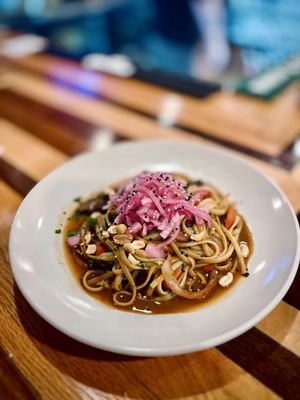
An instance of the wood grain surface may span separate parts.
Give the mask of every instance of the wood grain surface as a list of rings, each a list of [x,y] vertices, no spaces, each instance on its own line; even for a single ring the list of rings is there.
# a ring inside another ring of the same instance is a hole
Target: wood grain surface
[[[89,75],[76,64],[44,54],[13,60],[2,57],[0,68],[0,336],[0,399],[176,399],[300,399],[300,360],[299,273],[286,296],[270,314],[255,327],[239,337],[216,348],[175,357],[142,358],[121,356],[91,348],[68,337],[48,324],[28,304],[14,282],[8,255],[8,241],[11,224],[18,206],[31,188],[48,173],[72,156],[86,150],[98,151],[120,140],[166,138],[222,146],[220,138],[233,144],[226,143],[226,149],[246,159],[278,184],[288,197],[295,211],[300,212],[300,163],[283,164],[280,156],[283,149],[294,141],[299,130],[300,113],[295,87],[291,87],[274,101],[270,103],[226,93],[220,93],[204,100],[197,100],[140,82],[95,74]],[[165,100],[172,95],[179,104],[178,113],[173,123],[166,124],[159,116]]]
[[[176,124],[184,129],[199,132],[206,132],[216,137],[254,149],[272,155],[279,155],[294,139],[298,135],[300,127],[300,115],[298,107],[299,97],[299,87],[296,83],[283,93],[272,103],[227,92],[217,93],[204,100],[196,100],[187,96],[178,97],[178,110],[176,120]],[[106,78],[105,76],[79,68],[77,64],[51,56],[32,55],[21,59],[5,60],[15,66],[34,71],[75,88],[84,90],[88,93],[94,94],[101,98],[135,111],[158,118],[161,113],[164,105],[174,94],[165,92],[166,90],[137,81],[129,81],[115,77]],[[144,91],[148,96],[140,96]]]

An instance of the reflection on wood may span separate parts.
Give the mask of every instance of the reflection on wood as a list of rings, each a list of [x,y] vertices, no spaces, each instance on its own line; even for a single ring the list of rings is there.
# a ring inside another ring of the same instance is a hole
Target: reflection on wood
[[[276,101],[272,103],[233,93],[219,92],[205,99],[196,99],[186,96],[182,96],[182,107],[178,115],[176,123],[184,128],[188,128],[208,133],[214,136],[272,155],[277,155],[294,140],[299,131],[300,119],[298,108],[297,85],[294,85],[280,95]],[[76,88],[84,89],[123,106],[131,108],[138,112],[142,112],[157,118],[160,113],[161,107],[166,97],[166,90],[143,83],[139,81],[130,80],[99,74],[84,70],[74,63],[56,57],[44,55],[33,55],[22,59],[13,60],[13,65],[37,72],[58,81],[64,82]],[[148,93],[142,97],[141,93]]]

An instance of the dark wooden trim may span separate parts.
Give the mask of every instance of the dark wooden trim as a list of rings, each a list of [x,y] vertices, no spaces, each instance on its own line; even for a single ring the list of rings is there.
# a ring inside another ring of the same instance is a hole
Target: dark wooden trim
[[[72,156],[83,151],[89,150],[89,142],[96,132],[99,132],[101,128],[77,117],[49,107],[27,97],[6,89],[0,92],[0,116],[6,119],[46,142],[47,143],[70,156]],[[122,139],[121,135],[115,135],[113,140],[118,141]],[[31,112],[35,114],[31,116]]]
[[[75,118],[50,109],[50,108],[23,96],[12,92],[8,90],[3,90],[0,94],[0,116],[6,119],[49,144],[59,149],[70,156],[87,149],[87,143],[91,135],[93,127],[83,124]],[[29,114],[30,109],[35,115],[31,118]]]
[[[221,84],[198,79],[191,76],[187,76],[181,75],[177,73],[167,72],[160,69],[153,68],[149,71],[144,69],[138,68],[136,72],[132,77],[133,79],[137,79],[151,84],[165,88],[184,94],[198,98],[204,98],[221,89]]]
[[[300,310],[300,289],[299,291],[300,285],[300,268],[299,266],[298,271],[292,284],[290,288],[284,297],[283,300],[290,305]],[[297,219],[300,226],[300,211],[297,215]]]
[[[292,284],[290,288],[284,297],[283,300],[290,305],[300,310],[300,289],[299,291],[300,285],[300,268],[299,266],[298,271]],[[300,211],[297,215],[297,219],[300,226]]]
[[[4,158],[0,158],[0,178],[2,179],[16,191],[22,195],[22,196],[26,196],[31,189],[35,186],[36,182],[3,159]]]
[[[300,358],[282,346],[265,334],[256,328],[253,328],[237,338],[218,347],[221,352],[265,385],[284,399],[300,399]],[[240,397],[243,398],[243,392]]]
[[[284,297],[283,300],[290,305],[300,310],[300,289],[299,291],[300,285],[300,267],[290,288]]]

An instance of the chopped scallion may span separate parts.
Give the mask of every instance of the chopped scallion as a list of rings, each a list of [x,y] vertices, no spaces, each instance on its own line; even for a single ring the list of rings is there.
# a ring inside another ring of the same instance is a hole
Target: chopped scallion
[[[81,214],[80,213],[76,211],[72,216],[71,219],[76,222],[79,221]]]
[[[78,231],[72,230],[68,230],[67,235],[68,237],[75,236],[78,234]]]
[[[96,218],[88,217],[87,216],[86,221],[89,226],[95,226],[97,224],[97,220]]]

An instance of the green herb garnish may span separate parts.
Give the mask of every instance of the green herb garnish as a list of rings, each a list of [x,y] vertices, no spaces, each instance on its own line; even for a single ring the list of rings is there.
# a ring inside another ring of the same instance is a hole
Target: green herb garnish
[[[72,215],[71,219],[76,222],[78,222],[80,218],[81,214],[77,211]]]
[[[88,216],[86,219],[87,224],[91,227],[95,226],[97,224],[97,220],[98,219],[94,218]]]
[[[60,234],[61,233],[61,229],[56,229],[55,232],[56,234]]]
[[[76,202],[80,202],[81,198],[82,197],[77,197],[76,199],[75,197],[73,201]]]
[[[78,233],[78,231],[72,230],[68,230],[67,235],[69,237],[76,236]]]
[[[144,263],[140,263],[142,264],[139,264],[140,268],[145,269],[146,269],[146,267]]]

